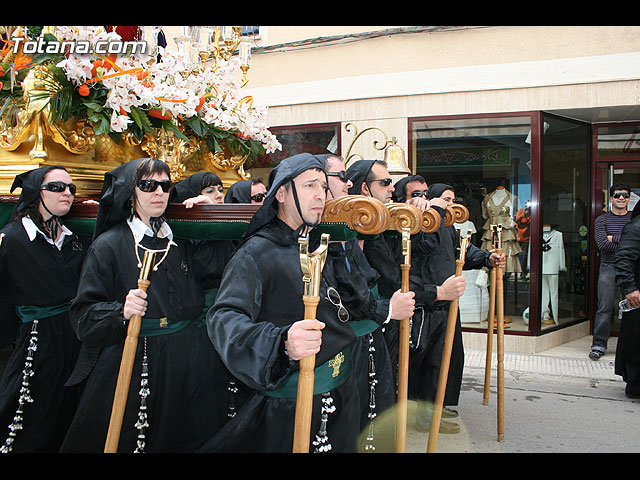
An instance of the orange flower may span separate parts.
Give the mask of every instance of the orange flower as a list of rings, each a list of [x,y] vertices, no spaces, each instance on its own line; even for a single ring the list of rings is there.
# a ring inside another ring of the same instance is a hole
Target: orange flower
[[[78,89],[78,93],[82,96],[88,96],[90,92],[90,89],[88,85],[86,84],[82,84]]]
[[[24,55],[23,53],[19,53],[16,57],[14,61],[14,70],[18,70],[28,68],[31,66],[32,58],[30,55]]]
[[[198,107],[196,107],[195,111],[198,112],[201,110],[205,102],[205,97],[201,97],[199,103]]]
[[[172,114],[168,113],[164,115],[158,110],[154,109],[151,109],[147,112],[150,116],[164,120],[168,120],[171,119],[171,115]]]
[[[91,72],[92,77],[93,77],[97,74],[96,73],[98,67],[103,67],[104,62],[101,60],[95,60],[92,64],[93,66]]]

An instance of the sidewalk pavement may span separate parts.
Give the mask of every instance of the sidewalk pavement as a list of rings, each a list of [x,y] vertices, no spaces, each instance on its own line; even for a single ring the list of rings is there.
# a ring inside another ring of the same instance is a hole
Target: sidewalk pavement
[[[438,434],[436,453],[599,453],[640,452],[640,400],[632,400],[624,396],[625,383],[614,372],[615,350],[617,338],[610,339],[608,352],[596,362],[588,358],[592,336],[587,336],[567,344],[535,354],[504,353],[504,441],[499,443],[497,433],[497,376],[495,351],[493,355],[489,404],[483,406],[485,351],[466,350],[464,375],[459,404],[454,407],[459,413],[459,417],[446,420],[458,423],[462,430],[457,434]],[[410,402],[407,432],[407,453],[425,453],[429,433],[416,431],[413,424],[414,402]]]

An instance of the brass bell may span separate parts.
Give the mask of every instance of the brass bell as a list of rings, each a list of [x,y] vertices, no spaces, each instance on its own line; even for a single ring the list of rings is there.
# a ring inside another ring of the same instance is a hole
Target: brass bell
[[[392,137],[392,143],[386,147],[384,154],[384,160],[386,163],[389,174],[393,175],[410,174],[411,172],[406,163],[404,150],[396,143],[396,137]]]

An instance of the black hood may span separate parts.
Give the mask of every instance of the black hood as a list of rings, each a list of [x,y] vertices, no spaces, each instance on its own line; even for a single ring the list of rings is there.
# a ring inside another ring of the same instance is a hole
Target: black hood
[[[252,180],[243,180],[237,182],[230,186],[225,196],[224,201],[226,203],[251,203],[251,190]]]
[[[278,189],[283,185],[291,181],[299,175],[304,172],[311,169],[319,169],[325,172],[325,164],[324,159],[318,156],[307,153],[302,153],[287,158],[281,161],[279,165],[275,168],[270,184],[269,189],[263,203],[254,215],[251,220],[244,235],[245,239],[250,237],[263,227],[272,221],[277,216],[278,206],[275,196]]]
[[[99,203],[94,234],[94,239],[105,231],[127,219],[131,214],[131,199],[134,193],[134,177],[136,168],[144,159],[136,159],[126,163],[105,174],[102,192]]]
[[[633,211],[632,209],[632,213],[631,217],[632,219],[639,215],[640,213],[640,201],[638,201],[634,207]]]
[[[348,192],[351,195],[362,194],[361,185],[365,180],[369,174],[376,160],[357,160],[347,170],[348,176],[353,185]]]
[[[207,171],[202,172],[198,172],[175,184],[173,186],[170,198],[170,203],[181,203],[186,199],[195,197],[200,195],[203,188],[204,180],[208,177],[213,177],[213,181],[205,183],[208,185],[212,185],[223,184],[219,177],[215,173]]]
[[[17,188],[21,188],[22,190],[14,211],[14,216],[26,208],[32,205],[38,205],[40,202],[40,188],[44,180],[45,175],[51,170],[56,169],[67,170],[61,166],[44,166],[20,174],[16,176],[10,190],[10,194]]]
[[[454,187],[450,185],[441,183],[437,183],[429,186],[428,197],[429,200],[441,197],[444,192],[448,190],[454,191]]]
[[[406,185],[413,177],[406,176],[397,181],[394,186],[394,191],[392,194],[392,201],[397,202],[403,203],[407,201],[406,194]]]

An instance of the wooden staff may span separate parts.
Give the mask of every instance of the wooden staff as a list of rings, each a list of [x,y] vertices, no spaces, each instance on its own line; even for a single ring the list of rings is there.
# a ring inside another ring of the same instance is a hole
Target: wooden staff
[[[314,373],[316,354],[300,359],[300,368],[298,380],[295,415],[293,453],[309,453],[309,451],[315,374]],[[326,258],[330,235],[324,233],[321,238],[321,246],[311,255],[308,250],[308,237],[299,238],[300,254],[300,262],[303,274],[304,290],[303,300],[305,309],[304,319],[316,319],[317,306],[319,302],[319,293],[321,274]]]
[[[492,268],[489,275],[490,279],[489,305],[487,333],[485,364],[484,392],[483,395],[483,405],[488,405],[490,390],[491,364],[492,354],[492,347],[494,330],[496,297],[496,269]],[[491,225],[492,239],[492,249],[497,250],[497,237],[493,232],[495,225]]]
[[[396,453],[404,453],[406,449],[406,442],[408,399],[409,346],[410,340],[410,318],[400,320],[399,329],[399,347],[398,386],[396,440]],[[403,229],[402,234],[402,246],[404,261],[401,265],[402,275],[402,282],[401,291],[405,293],[409,292],[409,277],[411,258],[411,242],[408,229]]]
[[[444,400],[452,348],[458,312],[459,298],[455,298],[450,303],[441,363],[431,424],[427,448],[427,453],[434,453],[436,448]],[[460,250],[459,257],[456,261],[456,269],[455,276],[461,276],[464,265],[466,253],[471,235],[470,230],[466,235],[460,237]]]
[[[129,320],[127,334],[124,345],[114,398],[109,426],[105,444],[104,453],[117,453],[121,430],[129,389],[141,325],[142,317],[139,315],[132,315]],[[145,250],[139,277],[138,282],[138,288],[146,292],[150,284],[148,278],[152,268],[155,255],[154,251]]]
[[[497,442],[504,442],[504,298],[503,269],[500,267],[495,267],[496,273],[496,304],[497,326],[497,384],[498,390],[497,413]],[[495,230],[497,241],[496,253],[502,256],[502,241],[501,237],[502,231],[502,225],[496,225]]]

